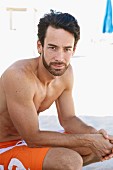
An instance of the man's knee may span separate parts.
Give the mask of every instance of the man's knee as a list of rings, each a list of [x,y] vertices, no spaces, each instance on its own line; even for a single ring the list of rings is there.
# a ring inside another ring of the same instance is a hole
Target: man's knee
[[[48,152],[45,158],[43,165],[43,170],[51,170],[49,169],[56,170],[65,170],[63,169],[70,170],[80,170],[82,169],[83,161],[81,156],[76,152],[70,149],[64,148],[51,148]]]
[[[74,169],[79,170],[81,170],[83,165],[83,160],[79,153],[76,152],[72,150],[71,149],[68,153],[67,151],[67,159],[69,160],[70,159],[71,160],[67,162],[68,164],[68,169],[71,170],[76,170]],[[69,154],[69,155],[68,156],[68,154]],[[69,156],[69,159],[68,158]]]

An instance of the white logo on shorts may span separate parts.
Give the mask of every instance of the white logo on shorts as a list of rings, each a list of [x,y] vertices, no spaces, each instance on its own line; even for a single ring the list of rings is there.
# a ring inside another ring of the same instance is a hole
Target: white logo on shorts
[[[8,166],[8,170],[12,170],[14,165],[15,167],[16,165],[16,170],[30,170],[30,168],[26,169],[23,165],[18,159],[14,158],[12,158]],[[2,165],[0,165],[0,170],[4,170],[4,166]]]
[[[0,170],[4,170],[4,166],[2,165],[0,165]]]

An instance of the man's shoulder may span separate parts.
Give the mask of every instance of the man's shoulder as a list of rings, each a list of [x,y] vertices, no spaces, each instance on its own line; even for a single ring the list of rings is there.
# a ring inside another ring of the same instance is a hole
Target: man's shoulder
[[[18,65],[19,63],[17,62],[15,63],[6,70],[2,75],[2,83],[5,90],[5,91],[9,91],[13,93],[18,91],[23,93],[23,95],[26,91],[27,95],[29,91],[29,95],[32,95],[33,96],[37,88],[37,84],[35,78],[34,79],[34,74],[28,69],[25,68],[27,67],[22,67]]]
[[[13,63],[4,71],[3,76],[7,76],[5,75],[9,74],[7,75],[14,74],[15,76],[21,74],[21,76],[24,75],[29,72],[30,73],[29,69],[30,70],[29,68],[28,70],[29,61],[26,60],[28,59],[24,59],[22,60],[18,60]]]
[[[27,81],[27,82],[32,80],[34,79],[33,76],[32,72],[29,68],[27,62],[26,62],[23,60],[19,60],[15,62],[6,69],[2,75],[2,77],[4,80],[8,80],[6,82],[10,81],[14,82],[15,81],[19,81],[17,82],[21,81],[19,82],[24,83]]]
[[[25,75],[22,73],[24,73],[21,68],[22,67],[19,67],[17,63],[14,63],[6,69],[2,75],[3,78],[12,79],[13,79],[17,76],[22,75],[20,76]]]

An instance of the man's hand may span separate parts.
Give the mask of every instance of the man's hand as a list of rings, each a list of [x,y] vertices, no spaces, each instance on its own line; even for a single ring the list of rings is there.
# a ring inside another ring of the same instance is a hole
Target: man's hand
[[[105,160],[109,160],[107,159],[113,158],[113,149],[112,147],[111,154],[109,154],[109,155],[104,157],[103,160],[104,161]],[[108,135],[108,138],[111,143],[112,145],[113,143],[113,136],[112,135]]]
[[[108,135],[108,138],[113,145],[113,135]]]
[[[109,159],[113,156],[112,152],[113,146],[113,144],[110,143],[109,139],[105,139],[102,134],[95,134],[94,136],[94,133],[91,137],[91,143],[90,148],[98,157],[101,161],[108,159]]]
[[[98,134],[102,134],[105,139],[109,139],[109,137],[107,131],[103,129],[99,129],[101,130],[97,131]]]
[[[107,130],[101,129],[98,131],[97,132],[97,133],[102,134],[104,138],[109,140],[111,144],[112,143],[113,145],[113,136],[109,135],[108,134],[106,131]],[[111,159],[113,156],[113,149],[112,147],[111,153],[106,156],[103,157],[102,161]]]

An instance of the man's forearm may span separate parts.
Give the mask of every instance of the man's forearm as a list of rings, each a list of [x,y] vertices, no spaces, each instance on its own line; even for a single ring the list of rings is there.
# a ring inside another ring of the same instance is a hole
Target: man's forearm
[[[73,148],[84,147],[90,145],[91,141],[86,137],[88,137],[86,133],[86,135],[80,134],[66,134],[57,132],[47,131],[41,131],[36,135],[31,137],[31,136],[26,140],[26,144],[27,143],[29,147],[60,147]]]
[[[62,124],[66,132],[78,134],[93,134],[97,133],[97,130],[93,127],[88,125],[82,121],[82,120],[75,116],[74,116],[70,118],[69,119],[64,121],[63,124]]]

